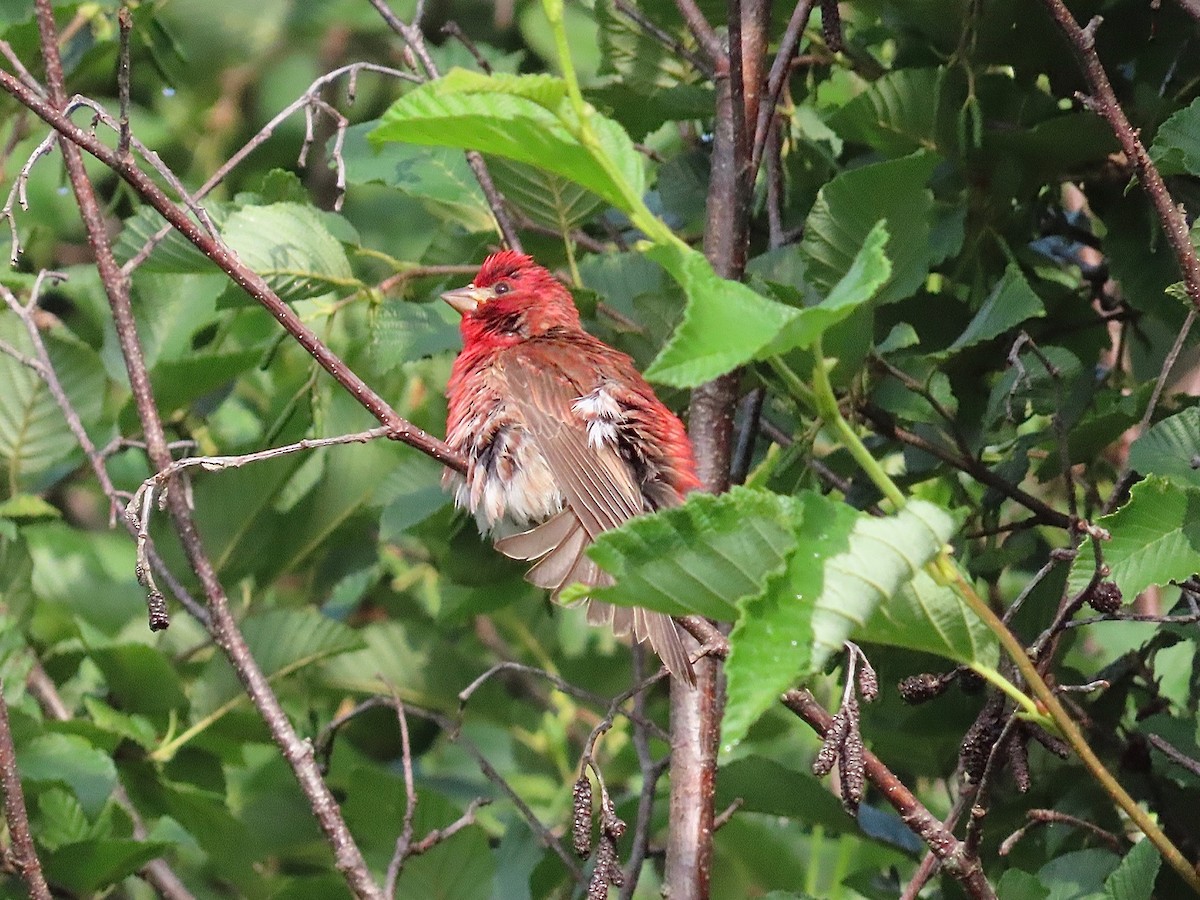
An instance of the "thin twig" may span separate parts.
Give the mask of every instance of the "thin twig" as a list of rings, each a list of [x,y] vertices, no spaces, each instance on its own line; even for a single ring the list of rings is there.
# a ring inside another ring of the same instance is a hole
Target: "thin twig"
[[[757,173],[763,159],[772,122],[778,113],[776,109],[784,86],[791,71],[791,64],[798,48],[800,39],[811,15],[815,0],[798,0],[780,41],[780,45],[767,77],[766,89],[757,113],[751,149],[751,171]]]
[[[70,181],[114,320],[115,329],[152,466],[161,469],[172,463],[130,303],[128,284],[115,260],[104,217],[79,149],[85,147],[129,182],[169,220],[179,222],[190,238],[208,242],[228,266],[246,268],[177,208],[145,174],[72,123],[62,112],[67,103],[52,0],[35,0],[41,48],[47,76],[49,102],[33,94],[9,74],[0,72],[0,85],[68,138],[61,145]],[[356,897],[382,900],[382,894],[313,759],[311,745],[299,738],[261,669],[257,665],[233,617],[213,563],[207,555],[185,499],[179,492],[168,492],[168,504],[176,532],[188,561],[202,586],[210,612],[210,632],[237,673],[285,759],[289,763],[332,850],[335,865]],[[255,278],[270,293],[260,278],[249,271],[240,284],[255,286]]]
[[[1184,754],[1164,739],[1158,735],[1150,734],[1148,738],[1149,742],[1173,762],[1187,770],[1192,775],[1200,777],[1200,762]]]
[[[119,31],[117,80],[118,84],[119,122],[117,153],[124,158],[129,153],[130,143],[130,122],[129,117],[131,70],[130,57],[130,48],[132,28],[132,15],[127,5],[122,5],[117,14]]]
[[[502,237],[509,248],[521,252],[522,248],[519,235],[510,215],[504,199],[495,185],[482,155],[475,151],[466,151],[465,156],[485,196]],[[412,24],[406,23],[398,17],[385,0],[368,0],[388,26],[403,40],[420,62],[428,79],[437,79],[440,74],[437,66],[429,52],[419,23],[423,10],[423,3],[419,0]]]
[[[658,25],[640,10],[626,0],[614,0],[613,7],[639,26],[643,32],[666,48],[673,54],[686,61],[709,80],[715,79],[715,70],[712,63],[702,58],[671,33]]]
[[[1026,814],[1029,821],[1015,832],[1002,841],[998,850],[999,855],[1007,856],[1019,841],[1033,828],[1039,825],[1064,824],[1086,831],[1100,840],[1109,850],[1118,855],[1122,855],[1128,846],[1126,842],[1111,832],[1083,819],[1053,809],[1031,809]]]
[[[28,816],[16,761],[16,755],[9,721],[7,705],[3,696],[3,683],[0,681],[0,781],[4,794],[4,813],[11,840],[10,858],[28,886],[30,897],[36,900],[51,900],[51,893],[44,877],[31,834]]]
[[[972,898],[995,898],[995,893],[985,876],[978,860],[964,857],[962,844],[933,816],[907,787],[872,753],[864,751],[863,758],[866,776],[898,813],[905,825],[924,841],[941,861],[946,871],[959,882],[964,891]],[[820,735],[824,736],[832,724],[832,718],[807,690],[789,690],[783,697],[783,704],[807,723]]]
[[[457,471],[465,471],[465,461],[443,443],[402,418],[307,327],[296,312],[279,298],[262,277],[248,268],[227,246],[204,231],[170,200],[143,171],[117,157],[112,150],[64,117],[55,107],[39,98],[8,73],[0,72],[0,86],[70,141],[94,156],[123,178],[141,198],[154,208],[186,238],[211,259],[253,298],[263,305],[302,346],[380,422],[391,429],[389,437],[414,447]],[[120,278],[119,270],[113,277]]]

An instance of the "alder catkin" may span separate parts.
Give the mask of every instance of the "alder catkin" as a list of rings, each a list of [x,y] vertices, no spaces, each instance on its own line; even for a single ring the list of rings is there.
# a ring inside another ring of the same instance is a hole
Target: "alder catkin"
[[[593,804],[592,786],[586,772],[580,774],[574,786],[573,798],[572,834],[574,851],[581,858],[586,858],[591,851]]]

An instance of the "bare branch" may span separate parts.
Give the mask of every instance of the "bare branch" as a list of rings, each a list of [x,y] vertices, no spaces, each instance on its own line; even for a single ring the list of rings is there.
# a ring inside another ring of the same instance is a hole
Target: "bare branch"
[[[209,242],[227,264],[245,269],[235,257],[187,218],[144,173],[74,125],[62,112],[67,105],[56,27],[51,0],[36,0],[37,20],[50,100],[44,101],[7,73],[0,72],[0,84],[25,104],[71,140],[61,143],[67,170],[113,316],[115,328],[152,465],[161,470],[172,463],[153,393],[132,311],[127,282],[115,260],[101,209],[78,147],[85,146],[126,179],[167,218],[182,223],[190,237]],[[381,900],[382,895],[313,760],[311,744],[299,738],[240,633],[211,560],[207,556],[184,497],[178,492],[168,492],[168,505],[182,547],[203,588],[210,611],[210,631],[242,681],[284,758],[288,761],[332,849],[336,866],[358,897]],[[266,282],[247,271],[251,277],[238,283]]]
[[[51,900],[51,893],[44,877],[34,845],[16,761],[16,755],[9,721],[7,705],[3,696],[3,683],[0,681],[0,781],[4,794],[4,812],[12,844],[11,857],[16,867],[28,885],[30,897],[36,900]]]
[[[995,894],[984,874],[978,858],[965,858],[962,845],[946,827],[930,813],[909,789],[872,753],[864,750],[863,759],[866,776],[898,813],[906,826],[921,838],[941,861],[947,872],[955,878],[970,897],[995,899]],[[783,704],[795,713],[823,737],[832,725],[832,718],[807,690],[790,690],[783,697]]]

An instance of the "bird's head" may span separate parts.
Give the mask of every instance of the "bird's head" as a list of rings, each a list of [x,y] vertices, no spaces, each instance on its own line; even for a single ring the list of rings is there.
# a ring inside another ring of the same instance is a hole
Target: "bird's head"
[[[466,346],[478,341],[502,344],[514,343],[557,327],[580,328],[580,319],[569,292],[547,269],[538,265],[528,256],[506,249],[487,257],[471,284],[442,294],[442,298],[462,315],[461,328]]]

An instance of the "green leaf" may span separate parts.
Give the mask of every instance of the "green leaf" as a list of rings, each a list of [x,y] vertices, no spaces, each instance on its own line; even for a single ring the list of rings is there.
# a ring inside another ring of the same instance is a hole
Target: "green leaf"
[[[89,655],[104,676],[109,694],[116,699],[121,707],[129,711],[153,714],[182,709],[187,703],[179,676],[167,656],[160,649],[142,644],[121,644],[91,650]]]
[[[1157,165],[1162,175],[1200,174],[1200,97],[1186,107],[1174,113],[1159,128],[1150,149],[1151,158]]]
[[[648,379],[676,387],[695,387],[754,359],[799,312],[794,309],[766,299],[745,285],[718,277],[702,253],[674,244],[649,248],[645,254],[662,265],[684,289],[688,298],[683,320],[674,334],[645,372]]]
[[[399,142],[373,143],[368,140],[368,132],[374,127],[374,123],[364,123],[347,129],[344,150],[347,178],[350,183],[378,182],[395,188],[407,195],[418,199],[441,221],[459,224],[469,232],[491,232],[495,227],[493,216],[485,197],[462,152],[452,148],[433,146],[416,146]]]
[[[880,292],[879,302],[886,303],[907,297],[923,284],[931,265],[945,255],[931,241],[933,221],[933,196],[925,185],[938,161],[935,155],[923,153],[845,171],[822,187],[806,222],[802,247],[809,259],[808,278],[818,289],[829,290],[850,270],[859,251],[877,222],[885,219],[888,236],[887,255],[892,264],[891,279]]]
[[[926,572],[920,572],[911,582],[900,589],[889,601],[878,608],[865,627],[856,632],[856,636],[864,641],[928,652],[962,664],[995,668],[999,659],[999,644],[993,633],[965,604],[951,588],[937,584]]]
[[[10,489],[39,488],[38,478],[77,450],[76,442],[55,400],[39,375],[6,354],[0,353],[0,421],[0,466],[4,471],[3,483]],[[92,425],[101,413],[107,381],[101,361],[92,349],[68,336],[53,332],[45,337],[50,357],[65,392],[86,427]],[[33,354],[28,336],[14,315],[0,316],[0,338],[27,355]]]
[[[566,82],[546,75],[483,75],[456,68],[441,78],[412,91],[392,105],[368,138],[377,144],[393,141],[477,150],[533,165],[577,183],[623,211],[630,212],[622,188],[573,134],[573,112],[566,107]],[[636,195],[641,196],[646,184],[644,165],[628,136],[618,124],[597,114],[591,120],[602,149]]]
[[[72,789],[87,816],[95,817],[107,802],[117,782],[117,775],[113,759],[78,735],[51,733],[35,737],[17,751],[19,770],[24,781],[62,783]]]
[[[489,170],[497,187],[508,202],[515,206],[534,223],[553,230],[565,237],[574,229],[590,219],[604,202],[597,196],[566,178],[529,165],[496,157],[489,160]]]
[[[1157,475],[1183,488],[1200,488],[1200,469],[1192,464],[1200,454],[1200,407],[1190,407],[1157,423],[1133,443],[1129,452],[1129,466],[1143,475]]]
[[[683,506],[630,520],[619,528],[602,534],[588,552],[617,581],[612,587],[587,590],[586,595],[621,606],[640,606],[675,615],[695,613],[726,621],[736,618],[735,603],[742,597],[758,593],[766,579],[781,568],[794,543],[788,500],[773,494],[736,487],[725,495],[692,494]]]
[[[273,609],[247,618],[242,624],[244,637],[259,667],[268,678],[281,677],[330,657],[363,648],[362,638],[353,630],[308,608],[298,609]],[[242,686],[225,658],[219,656],[212,659],[203,678],[198,682],[192,700],[192,716],[194,721],[212,713],[223,705],[243,695]]]
[[[40,793],[37,799],[39,818],[35,824],[38,844],[52,851],[65,844],[81,841],[94,836],[92,826],[75,796],[61,788],[51,788]]]
[[[884,518],[861,515],[851,532],[847,549],[824,561],[824,583],[813,614],[814,647],[812,665],[816,669],[821,668],[830,655],[841,651],[845,640],[857,629],[865,627],[882,602],[892,602],[900,588],[920,575],[924,566],[941,550],[957,528],[954,519],[942,508],[922,500],[912,500],[897,514]],[[814,552],[809,547],[798,545],[796,553]]]
[[[1005,333],[1028,319],[1045,316],[1045,310],[1041,300],[1029,285],[1019,267],[1011,262],[1006,268],[1004,274],[964,331],[945,352],[950,353],[991,339]]]
[[[280,298],[289,302],[323,295],[335,289],[348,290],[358,287],[342,244],[330,233],[318,211],[309,206],[293,203],[278,203],[262,206],[246,206],[228,216],[221,229],[222,237],[247,266],[263,277]]]
[[[1158,476],[1151,476],[1132,487],[1130,500],[1113,514],[1099,518],[1096,523],[1110,532],[1113,538],[1104,545],[1104,560],[1111,570],[1111,578],[1119,587],[1126,602],[1130,602],[1147,587],[1184,579],[1200,571],[1200,491],[1182,488]],[[1095,564],[1091,553],[1083,552],[1073,563],[1067,589],[1073,593],[1084,588],[1092,576]]]
[[[131,839],[106,838],[88,840],[62,846],[44,857],[43,862],[47,876],[52,882],[78,894],[90,894],[118,882],[142,868],[146,863],[172,848],[172,844],[164,842],[144,842]]]
[[[165,274],[200,274],[220,272],[217,266],[178,231],[171,229],[155,247],[138,271]],[[140,207],[137,212],[124,221],[122,230],[113,247],[117,259],[123,264],[135,256],[149,240],[153,238],[166,222],[152,207]],[[212,222],[219,229],[230,207],[226,204],[210,204],[205,207]]]
[[[373,499],[384,506],[380,522],[380,541],[392,541],[442,508],[450,502],[450,495],[442,489],[440,482],[442,466],[427,457],[417,454],[407,454],[381,484]]]
[[[870,300],[887,281],[891,273],[891,265],[883,250],[889,238],[884,222],[880,221],[873,226],[847,271],[820,304],[800,310],[771,343],[757,354],[758,358],[782,354],[797,348],[806,349],[829,328],[848,317],[852,312]]]
[[[1150,900],[1154,893],[1154,884],[1163,859],[1149,840],[1140,840],[1125,856],[1117,868],[1104,882],[1104,897],[1108,900]]]
[[[727,750],[737,745],[760,715],[777,702],[780,694],[813,668],[813,613],[824,584],[824,568],[821,562],[845,551],[858,516],[852,507],[809,492],[800,496],[793,519],[797,545],[805,549],[790,553],[786,568],[767,583],[765,590],[740,602],[740,616],[730,636],[730,655],[727,663],[728,699],[722,725],[722,746]]]
[[[462,345],[457,322],[459,317],[445,302],[417,303],[401,300],[387,300],[379,309],[373,321],[370,349],[373,361],[380,372],[386,372],[405,363],[450,350],[456,350]]]
[[[58,509],[38,495],[26,493],[19,493],[0,503],[0,517],[12,520],[31,520],[51,518],[60,518],[62,514]]]
[[[845,140],[866,144],[888,156],[901,156],[923,148],[932,150],[937,148],[937,122],[945,70],[941,68],[916,69],[902,68],[888,73],[871,83],[867,89],[832,115],[827,123]]]

